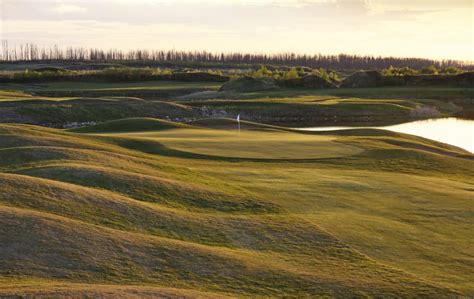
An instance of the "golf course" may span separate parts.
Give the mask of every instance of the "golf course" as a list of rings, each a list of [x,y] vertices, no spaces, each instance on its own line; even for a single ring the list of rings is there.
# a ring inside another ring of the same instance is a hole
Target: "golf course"
[[[0,6],[7,38],[16,36],[11,43],[3,39],[0,48],[0,299],[261,298],[474,298],[474,61],[462,58],[414,58],[405,53],[419,48],[446,53],[449,48],[464,49],[455,33],[471,24],[451,28],[449,40],[435,47],[416,25],[397,33],[400,22],[389,22],[396,16],[403,16],[403,22],[455,10],[455,20],[447,26],[461,22],[463,12],[455,9],[463,0],[442,7],[391,1],[297,1],[289,0],[215,1],[188,0],[104,1],[45,0],[32,7],[32,1],[4,0]],[[388,34],[352,36],[370,17],[379,20],[376,27]],[[347,49],[349,54],[305,54],[305,46],[321,49],[337,40],[333,53]],[[226,39],[217,44],[231,48],[213,51],[211,35]],[[404,35],[401,41],[371,44],[373,40]],[[197,19],[207,25],[184,39]],[[234,44],[240,30],[253,41]],[[124,33],[147,40],[135,43],[121,37]],[[343,25],[351,33],[343,38],[336,29]],[[168,37],[191,44],[184,48],[181,43],[165,42]],[[279,53],[278,47],[291,45],[297,49]],[[255,17],[265,26],[246,25]],[[364,8],[371,12],[352,23]],[[72,39],[74,47],[55,46]],[[363,40],[360,54],[352,45]],[[33,42],[23,44],[33,29]],[[344,14],[344,19],[333,21],[334,14]],[[47,46],[48,36],[54,36],[53,46]],[[304,31],[305,40],[292,41]],[[439,27],[433,39],[442,40]],[[276,33],[269,46],[264,39]],[[237,49],[253,46],[248,54]],[[164,19],[162,26],[148,26]],[[36,22],[30,10],[41,16]],[[307,24],[319,18],[327,21]],[[390,47],[379,53],[378,46]]]
[[[214,118],[181,124],[153,118],[129,118],[68,130],[20,124],[0,124],[0,236],[1,240],[0,295],[30,294],[40,296],[116,296],[135,297],[158,296],[184,297],[273,296],[300,297],[453,297],[474,295],[472,279],[472,179],[474,166],[473,155],[461,149],[414,136],[373,129],[350,130],[331,132],[306,132],[242,121],[240,131],[235,120]]]

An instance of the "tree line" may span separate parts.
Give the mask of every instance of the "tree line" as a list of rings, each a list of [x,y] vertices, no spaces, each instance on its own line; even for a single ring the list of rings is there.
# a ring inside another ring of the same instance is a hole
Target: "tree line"
[[[154,50],[141,49],[137,50],[130,50],[110,49],[106,50],[93,48],[75,47],[62,48],[58,46],[42,47],[29,43],[9,48],[8,41],[2,41],[2,48],[0,52],[0,61],[14,62],[19,61],[73,61],[110,62],[131,61],[154,62],[174,62],[226,64],[246,64],[250,65],[261,64],[296,66],[305,66],[313,68],[336,69],[383,69],[391,67],[399,68],[404,67],[419,69],[430,66],[434,66],[439,68],[454,67],[466,69],[474,69],[474,65],[470,62],[455,60],[437,60],[421,58],[410,58],[350,55],[346,54],[333,55],[317,54],[312,55],[291,53],[262,54],[242,53],[235,52],[231,53],[221,53],[205,51]]]

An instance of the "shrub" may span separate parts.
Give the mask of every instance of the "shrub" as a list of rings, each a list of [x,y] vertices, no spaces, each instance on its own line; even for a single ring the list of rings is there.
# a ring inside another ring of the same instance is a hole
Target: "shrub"
[[[297,69],[293,67],[289,71],[285,73],[284,78],[285,80],[298,79],[299,77],[299,75]]]
[[[459,74],[463,72],[464,71],[456,67],[446,67],[448,68],[443,68],[441,71],[442,73],[452,75]]]
[[[426,67],[422,68],[420,72],[422,73],[420,74],[426,74],[435,75],[439,74],[439,70],[434,66],[433,65]]]
[[[415,75],[419,73],[419,72],[415,70],[408,67],[396,68],[395,68],[391,66],[389,68],[382,70],[382,74],[385,76],[396,76]]]
[[[251,77],[258,78],[268,77],[272,77],[273,75],[272,71],[267,69],[267,67],[263,65],[256,71],[252,72]]]

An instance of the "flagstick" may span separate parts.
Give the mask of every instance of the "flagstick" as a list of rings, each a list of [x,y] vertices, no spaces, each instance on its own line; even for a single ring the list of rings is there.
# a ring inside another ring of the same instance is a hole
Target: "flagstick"
[[[236,119],[238,123],[238,134],[240,137],[240,129],[241,131],[240,122],[240,114],[238,114]]]

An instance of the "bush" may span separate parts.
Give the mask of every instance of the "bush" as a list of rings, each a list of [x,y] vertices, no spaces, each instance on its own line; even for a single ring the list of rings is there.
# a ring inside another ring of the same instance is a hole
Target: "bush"
[[[408,67],[398,68],[393,68],[392,66],[387,69],[382,70],[382,74],[385,76],[398,76],[413,75],[418,74],[418,71],[415,70]]]
[[[270,70],[265,66],[261,66],[257,71],[252,72],[251,77],[256,78],[261,78],[266,77],[270,78],[273,77],[273,72]]]
[[[455,75],[458,74],[463,73],[463,70],[460,69],[456,67],[449,67],[441,69],[441,72],[445,74],[451,75]]]
[[[286,80],[298,79],[299,77],[299,76],[298,72],[296,68],[292,68],[287,72],[285,73],[284,78]]]
[[[19,83],[40,82],[58,80],[63,78],[67,78],[76,74],[74,72],[66,71],[60,71],[62,72],[47,70],[37,71],[35,70],[31,71],[27,69],[21,72],[13,72],[7,73],[1,76],[0,82],[11,83]]]
[[[426,74],[435,75],[439,74],[439,70],[434,66],[427,66],[429,67],[425,67],[421,69],[420,73],[422,74]]]
[[[156,71],[149,68],[108,68],[97,72],[96,75],[98,78],[110,81],[141,81],[152,80]]]

